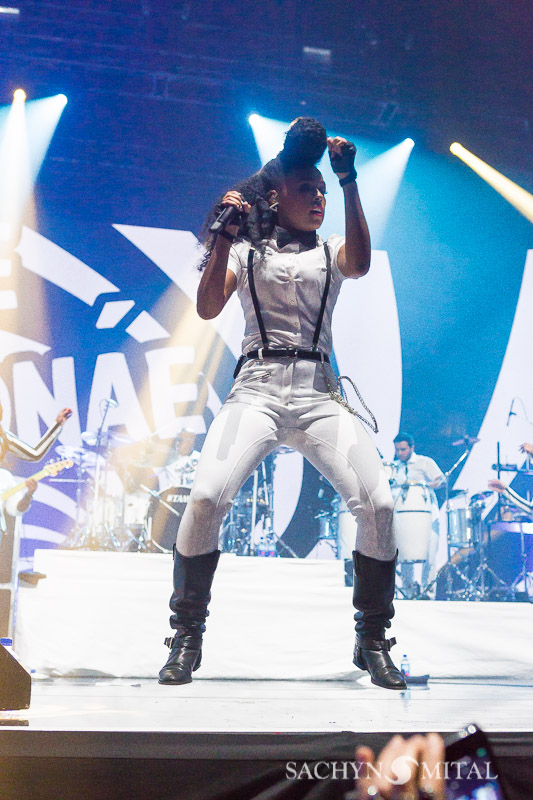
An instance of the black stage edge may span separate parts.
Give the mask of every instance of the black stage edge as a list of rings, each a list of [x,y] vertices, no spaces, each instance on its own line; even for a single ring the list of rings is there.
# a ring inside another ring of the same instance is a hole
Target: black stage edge
[[[0,730],[0,798],[8,800],[159,800],[310,800],[341,799],[352,787],[350,780],[286,780],[286,763],[328,761],[353,761],[356,744],[366,744],[378,752],[393,734],[376,734],[348,732],[337,734],[256,734],[91,732],[44,732],[20,730]],[[511,800],[528,800],[533,797],[533,733],[514,733],[502,732],[489,735],[498,763],[499,773]]]

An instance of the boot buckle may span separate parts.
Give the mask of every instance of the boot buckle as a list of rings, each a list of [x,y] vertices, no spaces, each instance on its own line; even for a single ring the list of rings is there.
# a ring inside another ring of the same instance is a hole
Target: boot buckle
[[[356,646],[362,650],[381,651],[389,651],[396,643],[396,639],[392,637],[389,639],[370,639],[368,640],[357,638]]]

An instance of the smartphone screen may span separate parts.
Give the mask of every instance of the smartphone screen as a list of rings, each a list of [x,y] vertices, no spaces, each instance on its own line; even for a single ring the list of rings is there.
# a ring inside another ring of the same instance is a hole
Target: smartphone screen
[[[499,779],[495,762],[487,746],[471,741],[472,748],[466,747],[466,752],[446,763],[446,800],[506,800]],[[467,744],[468,738],[463,743]]]

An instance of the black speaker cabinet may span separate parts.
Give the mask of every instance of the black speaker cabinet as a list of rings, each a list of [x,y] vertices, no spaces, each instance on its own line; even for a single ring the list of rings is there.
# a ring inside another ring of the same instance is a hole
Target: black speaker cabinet
[[[31,691],[31,676],[13,656],[7,649],[0,644],[0,710],[11,710],[26,709],[30,707]]]

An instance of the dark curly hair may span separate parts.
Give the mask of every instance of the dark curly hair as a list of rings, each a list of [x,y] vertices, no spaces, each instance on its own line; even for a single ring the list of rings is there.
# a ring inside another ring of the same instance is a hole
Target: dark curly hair
[[[284,177],[294,170],[304,167],[314,166],[321,158],[327,146],[327,133],[319,121],[308,117],[300,117],[293,121],[286,134],[283,148],[274,159],[266,163],[262,169],[233,186],[233,190],[239,192],[251,206],[250,214],[242,221],[236,239],[239,240],[248,239],[260,253],[264,251],[265,241],[269,239],[277,220],[276,212],[270,208],[267,197],[270,190],[278,188]],[[203,270],[208,262],[216,240],[216,234],[209,233],[209,228],[222,211],[222,195],[211,208],[200,235],[200,239],[206,250],[198,269]]]

